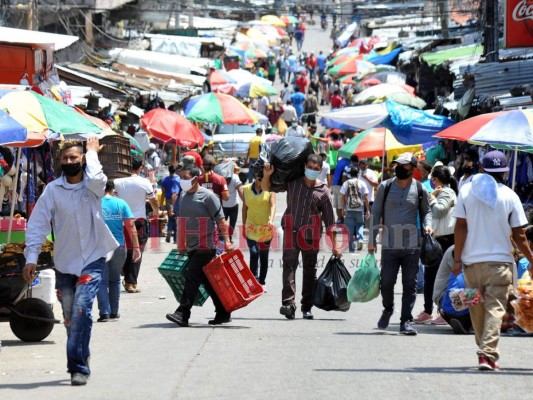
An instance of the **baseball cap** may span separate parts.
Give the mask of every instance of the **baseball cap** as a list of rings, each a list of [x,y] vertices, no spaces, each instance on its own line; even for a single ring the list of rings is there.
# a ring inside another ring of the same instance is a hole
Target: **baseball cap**
[[[395,161],[400,164],[405,165],[410,163],[411,164],[416,167],[418,165],[418,161],[417,157],[412,154],[414,153],[407,152],[400,155],[398,157]]]
[[[193,156],[189,155],[185,155],[187,156],[182,157],[180,165],[181,164],[182,166],[191,165],[195,164],[195,160]]]
[[[510,170],[507,164],[507,160],[505,155],[502,151],[495,150],[485,154],[482,159],[482,166],[484,171],[489,172],[506,172]]]

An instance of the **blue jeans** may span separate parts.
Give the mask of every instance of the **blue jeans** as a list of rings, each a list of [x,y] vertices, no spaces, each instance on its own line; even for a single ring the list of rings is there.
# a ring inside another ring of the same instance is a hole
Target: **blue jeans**
[[[265,285],[266,278],[268,270],[268,265],[269,249],[271,241],[262,242],[258,242],[247,238],[247,243],[250,253],[250,270],[258,280],[261,285]],[[260,262],[260,269],[258,272],[259,266]]]
[[[63,311],[64,323],[67,330],[67,368],[69,373],[73,373],[78,372],[86,375],[90,374],[90,370],[87,364],[87,359],[90,355],[89,345],[93,321],[92,316],[92,307],[98,290],[105,264],[105,258],[100,258],[83,268],[80,277],[70,274],[66,274],[56,271],[56,287],[58,299],[62,306]]]
[[[248,170],[248,181],[249,183],[253,183],[254,182],[253,173],[253,166],[257,160],[257,158],[251,158],[249,159]]]
[[[354,235],[358,236],[357,237],[357,241],[362,241],[363,239],[364,218],[363,211],[351,211],[347,210],[346,213],[345,224],[348,230],[349,234],[349,251],[355,251],[355,244]]]
[[[115,250],[111,259],[106,264],[102,276],[97,295],[98,306],[100,315],[118,314],[119,308],[121,273],[126,258],[127,252],[124,246],[120,246]]]

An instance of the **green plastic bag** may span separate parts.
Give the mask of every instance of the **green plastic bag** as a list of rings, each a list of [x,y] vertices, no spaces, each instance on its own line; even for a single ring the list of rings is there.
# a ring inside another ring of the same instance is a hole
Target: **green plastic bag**
[[[374,253],[369,253],[363,259],[351,278],[347,288],[347,297],[350,302],[367,302],[372,300],[379,296],[380,290],[380,271],[377,265]]]

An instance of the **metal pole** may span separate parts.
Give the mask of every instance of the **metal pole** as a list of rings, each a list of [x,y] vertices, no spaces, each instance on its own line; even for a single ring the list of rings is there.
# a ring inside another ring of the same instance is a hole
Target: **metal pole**
[[[15,203],[18,201],[17,190],[19,175],[19,169],[22,152],[22,147],[19,147],[16,159],[16,172],[14,176],[13,175],[14,182],[12,186],[11,204],[9,224],[8,226],[7,243],[10,243],[12,230],[13,219],[15,208]]]
[[[517,158],[518,156],[518,146],[515,146],[514,157],[513,169],[512,184],[512,189],[514,192],[516,181],[516,172],[518,160]]]

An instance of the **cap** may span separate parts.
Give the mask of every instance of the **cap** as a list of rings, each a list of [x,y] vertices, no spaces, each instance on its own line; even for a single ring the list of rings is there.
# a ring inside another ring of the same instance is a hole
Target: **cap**
[[[484,171],[489,172],[506,172],[510,170],[507,164],[507,160],[505,155],[502,151],[495,150],[485,154],[482,159],[482,166]]]
[[[411,164],[416,167],[418,165],[418,161],[417,157],[412,154],[414,153],[407,152],[400,155],[398,157],[395,161],[400,164],[405,165],[410,163]]]
[[[157,146],[156,148],[156,144],[152,143],[149,144],[149,149],[154,150],[156,150]]]
[[[182,166],[191,165],[195,164],[195,159],[194,157],[190,155],[185,155],[187,156],[182,157],[180,165],[181,164]]]

